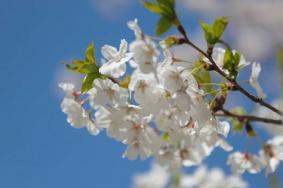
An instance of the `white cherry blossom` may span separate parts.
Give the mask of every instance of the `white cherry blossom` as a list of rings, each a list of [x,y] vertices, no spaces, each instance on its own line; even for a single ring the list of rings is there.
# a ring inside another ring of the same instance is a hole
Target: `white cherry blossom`
[[[89,120],[87,112],[82,108],[82,106],[79,101],[74,94],[74,86],[73,84],[65,83],[61,83],[60,82],[59,87],[62,88],[66,95],[61,104],[61,108],[64,113],[68,116],[67,119],[68,123],[75,128],[81,128],[85,127],[88,123],[88,119]]]
[[[93,85],[95,86],[90,90],[88,92],[89,96],[90,104],[93,108],[97,108],[98,106],[109,105],[117,106],[122,105],[122,106],[126,105],[128,98],[128,91],[122,88],[117,84],[108,79],[95,79]]]
[[[129,22],[128,21],[128,25],[130,29],[131,29],[135,32],[136,38],[130,45],[130,51],[133,55],[133,59],[134,60],[130,61],[130,65],[135,68],[139,68],[143,73],[149,73],[154,71],[156,66],[157,60],[159,53],[156,47],[156,44],[147,36],[142,33],[137,23],[137,20]]]
[[[184,82],[179,71],[178,71],[177,67],[170,65],[165,65],[159,69],[159,79],[161,83],[165,89],[172,93],[176,92],[176,91],[181,89],[184,85]]]
[[[61,104],[62,111],[68,116],[67,120],[69,124],[75,128],[81,128],[85,127],[88,123],[88,115],[87,113],[78,102],[73,99],[65,98]]]
[[[101,66],[99,70],[101,74],[103,74],[111,76],[115,78],[116,78],[120,77],[124,75],[126,71],[126,62],[127,62],[132,58],[132,54],[131,53],[127,53],[128,47],[128,45],[125,39],[122,39],[121,41],[119,50],[118,50],[114,47],[107,45],[103,46],[101,50],[103,56],[106,60],[106,63],[105,63]]]
[[[230,165],[232,172],[236,174],[241,174],[247,171],[254,174],[260,172],[263,166],[262,162],[260,161],[259,157],[253,155],[249,153],[233,152],[235,153],[230,154],[228,158],[227,164]]]
[[[129,89],[133,91],[134,91],[134,98],[141,106],[145,106],[152,103],[157,104],[161,99],[163,95],[162,89],[161,88],[153,74],[144,74],[137,72],[133,75],[133,76],[131,81],[129,85]]]

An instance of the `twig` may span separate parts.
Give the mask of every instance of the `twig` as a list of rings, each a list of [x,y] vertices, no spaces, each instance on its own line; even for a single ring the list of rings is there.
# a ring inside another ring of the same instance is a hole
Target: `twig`
[[[208,58],[214,67],[214,70],[222,76],[227,80],[239,91],[246,96],[251,100],[254,101],[254,102],[266,107],[278,114],[282,116],[283,116],[283,112],[264,101],[263,99],[258,97],[251,94],[240,85],[236,80],[231,78],[220,69],[215,62],[210,54],[207,53],[202,50],[192,42],[190,41],[184,28],[181,24],[180,22],[177,26],[178,31],[182,34],[184,38],[184,42],[192,47],[207,58]]]
[[[266,118],[250,115],[240,115],[229,111],[224,109],[220,110],[224,113],[217,113],[213,114],[216,116],[231,117],[237,119],[238,121],[245,122],[250,122],[254,121],[267,123],[279,125],[283,125],[283,121],[281,120]]]

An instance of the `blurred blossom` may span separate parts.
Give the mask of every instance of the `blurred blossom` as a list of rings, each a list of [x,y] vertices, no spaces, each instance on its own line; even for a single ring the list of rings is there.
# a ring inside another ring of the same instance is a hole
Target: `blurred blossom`
[[[200,166],[192,175],[188,175],[184,174],[181,179],[181,188],[246,188],[248,187],[247,183],[242,180],[240,176],[233,175],[227,176],[224,173],[220,168],[214,168],[210,170],[209,170],[204,166]]]
[[[249,185],[238,176],[234,175],[226,176],[222,170],[218,168],[208,169],[204,166],[199,166],[193,174],[180,174],[180,185],[177,187],[184,188],[225,188],[247,188]],[[168,172],[166,168],[163,168],[155,164],[154,163],[149,171],[141,174],[138,174],[133,178],[134,184],[133,188],[164,188],[170,184],[170,177]],[[175,185],[171,185],[172,187],[177,186]]]
[[[182,0],[181,3],[193,13],[198,13],[201,15],[205,15],[209,18],[220,16],[229,16],[231,21],[230,32],[230,37],[233,38],[236,46],[239,50],[245,52],[249,58],[256,60],[271,55],[271,54],[277,46],[283,43],[283,39],[281,34],[283,31],[283,18],[282,14],[283,2],[282,0],[274,0],[270,1],[262,0],[252,0],[248,1],[244,0],[204,0],[200,1],[190,0]]]
[[[135,175],[133,179],[134,183],[133,188],[164,188],[169,180],[169,174],[166,169],[158,165],[154,164],[153,164],[152,168],[147,172]]]

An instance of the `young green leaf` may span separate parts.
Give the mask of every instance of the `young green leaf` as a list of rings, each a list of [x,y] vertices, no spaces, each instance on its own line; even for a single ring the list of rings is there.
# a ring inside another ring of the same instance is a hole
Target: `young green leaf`
[[[239,133],[243,131],[243,123],[237,120],[234,120],[233,123],[233,127],[232,127],[234,131]]]
[[[151,11],[152,12],[159,14],[161,17],[157,23],[155,31],[158,36],[164,33],[171,28],[171,26],[175,23],[176,19],[175,8],[175,0],[158,0],[154,3],[146,0],[144,0],[144,7]]]
[[[211,76],[209,72],[210,71],[205,70],[202,66],[201,68],[202,62],[196,62],[194,66],[194,70],[196,71],[193,71],[193,75],[196,80],[197,80],[198,84],[202,87],[205,92],[205,93],[209,93],[213,91],[214,91],[214,89],[213,85],[209,84],[211,83]]]
[[[72,66],[68,64],[66,64],[66,66],[68,69],[77,73],[84,74],[85,76],[83,80],[81,88],[81,92],[84,93],[86,92],[93,87],[92,84],[95,79],[104,77],[104,75],[100,74],[99,69],[99,68],[96,64],[96,62],[94,50],[94,45],[95,44],[91,43],[86,50],[85,55],[85,60],[73,60],[72,63],[75,66]]]
[[[239,121],[239,120],[234,118],[233,121],[233,130],[236,132],[242,132],[244,127],[244,126],[243,122]],[[247,114],[244,108],[242,107],[236,107],[232,109],[232,112],[239,115],[245,115]]]
[[[92,42],[86,50],[85,59],[86,63],[87,62],[95,64],[96,62],[94,53],[95,49],[94,50],[94,45]]]
[[[221,41],[221,38],[229,22],[227,17],[221,17],[216,19],[215,18],[214,24],[213,22],[212,26],[211,26],[206,23],[202,21],[200,21],[200,24],[204,32],[206,41],[207,41],[208,46],[213,46],[217,43]]]
[[[84,93],[86,92],[93,87],[92,84],[95,78],[96,78],[95,74],[88,74],[84,77],[81,87],[81,92]]]
[[[212,28],[215,38],[217,38],[219,40],[224,32],[229,22],[228,17],[219,17],[221,18],[217,18],[214,22]]]
[[[144,1],[144,7],[150,11],[158,14],[162,14],[163,12],[163,11],[158,4],[153,3],[148,1]]]
[[[175,36],[168,36],[168,37],[164,39],[165,44],[168,48],[169,47],[180,44],[180,42],[179,38],[178,38]]]
[[[162,139],[167,142],[170,140],[170,137],[169,133],[165,132],[162,136]]]
[[[224,61],[223,59],[224,64],[223,68],[229,71],[229,74],[230,78],[235,79],[237,78],[238,74],[238,67],[240,60],[240,54],[238,52],[234,53],[232,52],[230,48],[227,48],[224,56]]]
[[[94,80],[99,78],[103,78],[103,74],[102,76],[99,72],[95,73],[86,74],[83,80],[81,88],[81,92],[84,93],[91,89],[93,86],[93,82]]]
[[[172,24],[173,26],[172,20],[171,20],[166,17],[162,16],[159,20],[156,26],[156,35],[159,36],[164,33],[171,28]]]
[[[207,42],[209,45],[214,44],[215,44],[214,38],[213,35],[213,31],[211,27],[206,23],[202,21],[200,21],[200,24],[203,30],[204,30],[205,38]]]
[[[175,1],[173,0],[157,0],[157,1],[159,5],[162,10],[162,14],[161,15],[165,16],[172,19],[175,17]]]

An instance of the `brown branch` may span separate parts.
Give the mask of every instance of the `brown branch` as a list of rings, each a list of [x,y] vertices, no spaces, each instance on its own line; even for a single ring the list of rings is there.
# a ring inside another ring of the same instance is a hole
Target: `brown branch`
[[[228,117],[234,118],[241,122],[250,122],[254,121],[267,123],[279,125],[283,125],[283,121],[281,120],[266,118],[250,115],[240,115],[229,111],[224,109],[220,110],[224,113],[216,113],[213,115],[217,116]]]
[[[215,62],[212,57],[210,52],[209,54],[205,52],[197,46],[192,42],[189,39],[183,26],[182,26],[180,22],[178,26],[177,24],[176,26],[179,32],[183,35],[184,39],[184,42],[191,46],[192,47],[207,58],[208,58],[214,67],[214,70],[235,86],[236,90],[240,91],[243,94],[251,100],[259,104],[268,108],[274,112],[282,116],[283,116],[283,112],[264,101],[263,99],[258,97],[251,94],[240,85],[236,80],[231,78],[220,69]]]

